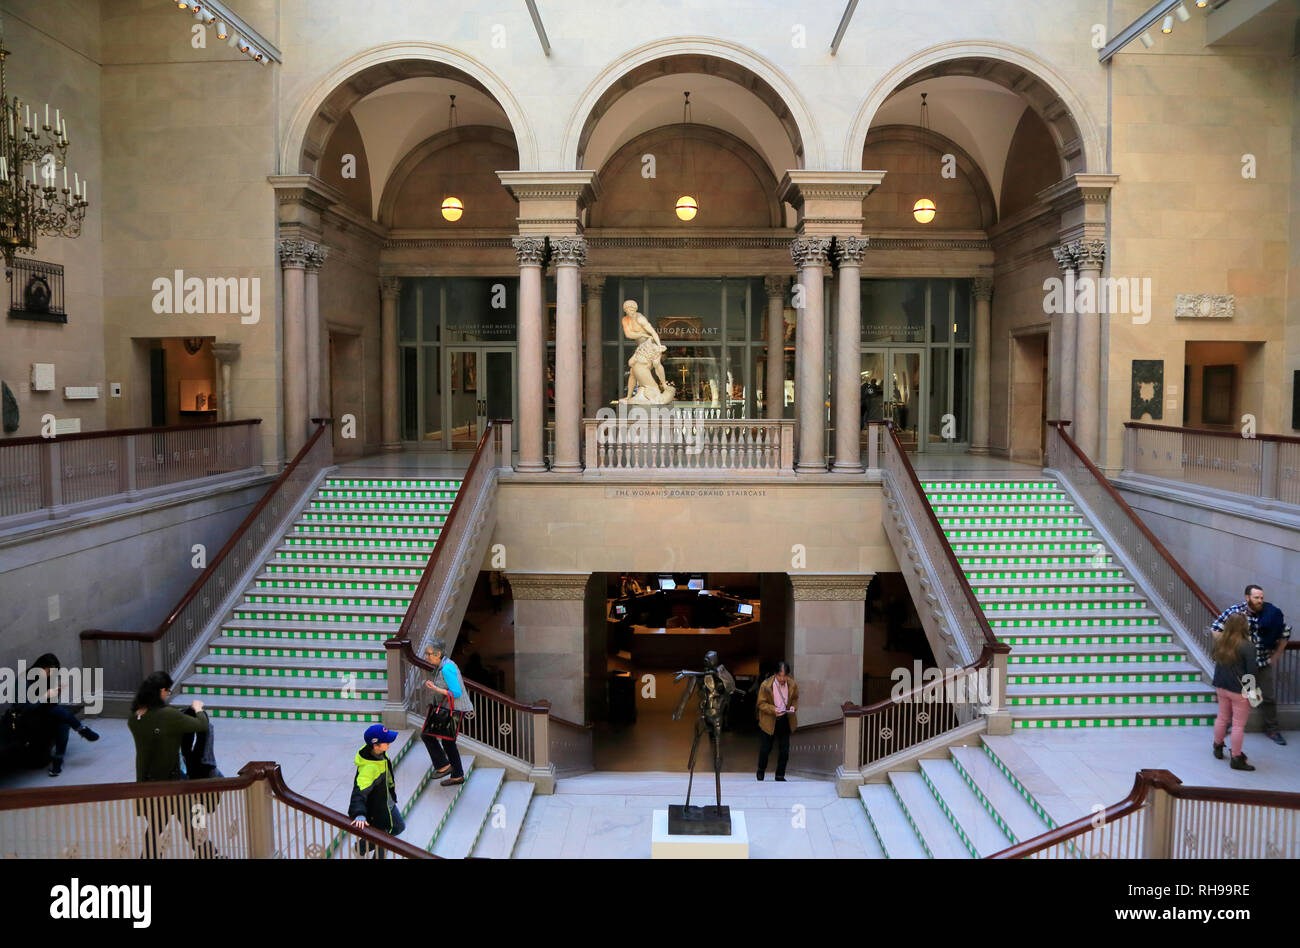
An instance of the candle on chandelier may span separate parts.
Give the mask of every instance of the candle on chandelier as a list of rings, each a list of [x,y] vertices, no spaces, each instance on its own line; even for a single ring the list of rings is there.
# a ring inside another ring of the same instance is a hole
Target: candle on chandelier
[[[50,127],[49,116],[49,110],[48,103],[45,103],[45,110],[44,127],[48,129]]]
[[[56,107],[55,116],[55,123],[54,127],[56,132],[60,130],[61,124],[61,119],[60,110]]]
[[[25,103],[24,106],[25,121],[24,126],[26,130],[31,128],[30,112],[30,108]]]
[[[74,195],[80,196],[80,184],[79,175],[74,172]]]
[[[68,190],[67,171],[65,166],[63,169],[63,191],[67,194]]]
[[[0,181],[8,182],[8,175],[6,159],[4,156],[0,156]]]

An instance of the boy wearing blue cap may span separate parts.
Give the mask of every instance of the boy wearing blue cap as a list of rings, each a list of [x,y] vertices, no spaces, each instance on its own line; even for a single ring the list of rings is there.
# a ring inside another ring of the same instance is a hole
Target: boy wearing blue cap
[[[373,724],[364,733],[365,746],[355,754],[356,773],[348,813],[354,825],[360,827],[369,825],[395,836],[400,835],[405,827],[396,799],[394,770],[386,752],[398,735],[381,724]],[[365,857],[373,846],[365,840],[359,840],[356,848]],[[383,853],[381,849],[377,854],[382,858]]]

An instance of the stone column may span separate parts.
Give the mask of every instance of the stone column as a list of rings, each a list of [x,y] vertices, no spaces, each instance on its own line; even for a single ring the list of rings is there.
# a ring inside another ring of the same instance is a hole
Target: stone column
[[[293,458],[306,441],[308,421],[307,382],[305,370],[306,342],[304,283],[307,254],[317,245],[302,238],[292,237],[279,241],[279,252],[283,281],[282,356],[281,366],[284,407],[283,411],[284,425],[283,437],[286,463]]]
[[[991,299],[993,288],[993,279],[986,277],[977,277],[973,282],[975,301],[975,314],[973,340],[973,379],[971,413],[971,454],[984,455],[989,453],[989,427],[991,336]]]
[[[1101,239],[1083,239],[1070,244],[1077,265],[1080,288],[1085,288],[1084,303],[1077,316],[1076,335],[1075,384],[1076,401],[1072,429],[1073,436],[1082,451],[1096,463],[1100,457],[1100,358],[1101,302],[1099,298],[1101,273],[1106,249],[1105,241]]]
[[[797,574],[790,576],[793,592],[793,620],[790,625],[790,641],[787,652],[800,694],[797,714],[801,724],[811,724],[838,718],[844,701],[862,704],[863,651],[866,590],[873,574]]]
[[[1050,322],[1053,348],[1052,363],[1057,381],[1055,387],[1058,400],[1054,419],[1075,421],[1075,377],[1077,318],[1075,311],[1075,263],[1072,244],[1065,244],[1051,251],[1061,270],[1064,284],[1063,303],[1063,312]]]
[[[767,370],[764,382],[765,392],[765,417],[774,420],[783,418],[784,394],[784,306],[790,278],[783,275],[770,275],[765,278],[764,283],[767,299]]]
[[[796,414],[799,436],[797,472],[802,473],[825,472],[825,428],[824,303],[823,290],[824,270],[831,245],[830,237],[796,237],[791,244],[791,254],[800,274],[799,280],[803,291],[803,305],[798,311],[796,350],[797,379]]]
[[[220,367],[220,392],[221,414],[219,421],[227,421],[234,420],[233,405],[233,398],[231,388],[231,375],[233,362],[238,360],[240,349],[240,343],[212,343],[212,352]]]
[[[402,451],[399,417],[400,394],[399,389],[398,305],[401,283],[397,277],[381,277],[379,281],[381,293],[381,345],[382,411],[382,448],[386,451]]]
[[[584,599],[589,573],[566,573],[552,574],[507,572],[506,576],[511,588],[514,606],[515,670],[515,698],[521,701],[550,700],[554,714],[576,723],[585,723],[585,664]]]
[[[592,418],[603,403],[602,391],[603,373],[603,345],[601,321],[603,300],[603,293],[606,277],[602,276],[588,275],[583,277],[583,286],[586,292],[586,300],[584,330],[585,339],[584,362],[584,417]]]
[[[586,263],[586,240],[580,236],[560,236],[550,238],[557,283],[555,388],[556,392],[556,438],[553,471],[576,474],[582,470],[579,454],[582,412],[581,305],[581,267]]]
[[[836,238],[836,259],[838,266],[835,356],[835,456],[833,470],[838,473],[862,473],[860,433],[861,429],[860,272],[862,258],[868,247],[869,239],[852,235]]]
[[[546,238],[542,236],[526,236],[512,239],[520,269],[518,335],[518,402],[519,458],[516,470],[526,472],[539,472],[547,470],[544,459],[544,390],[546,339],[542,270],[546,249]]]
[[[319,273],[328,254],[328,248],[316,243],[307,253],[306,259],[304,297],[306,343],[305,348],[306,385],[307,389],[307,418],[323,417],[321,349],[322,334],[319,307]]]

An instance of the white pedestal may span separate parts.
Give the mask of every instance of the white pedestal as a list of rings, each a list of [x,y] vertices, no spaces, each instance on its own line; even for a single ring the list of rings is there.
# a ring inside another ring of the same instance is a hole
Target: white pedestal
[[[747,859],[749,855],[749,845],[746,822],[743,811],[731,810],[732,832],[731,836],[703,835],[668,835],[668,809],[653,810],[651,859]]]

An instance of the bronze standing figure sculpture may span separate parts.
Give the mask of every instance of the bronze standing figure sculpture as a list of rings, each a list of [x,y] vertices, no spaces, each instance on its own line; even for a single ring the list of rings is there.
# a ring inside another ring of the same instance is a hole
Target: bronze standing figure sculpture
[[[685,806],[669,806],[670,833],[684,835],[730,835],[731,825],[729,810],[721,804],[722,731],[731,697],[740,691],[731,673],[721,664],[716,651],[708,651],[704,657],[705,671],[679,671],[673,681],[690,680],[672,716],[672,720],[679,720],[691,696],[699,690],[699,717],[696,722],[689,760],[688,789]],[[713,749],[716,795],[716,807],[691,807],[690,800],[696,756],[701,736],[707,731]]]

